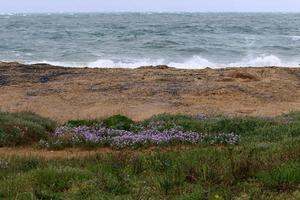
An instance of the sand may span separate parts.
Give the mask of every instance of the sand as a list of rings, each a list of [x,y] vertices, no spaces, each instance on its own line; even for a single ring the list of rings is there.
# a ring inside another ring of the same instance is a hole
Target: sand
[[[203,69],[195,70],[170,68],[166,66],[152,67],[144,67],[136,69],[72,68],[68,68],[43,64],[28,65],[0,62],[0,110],[12,112],[17,111],[30,111],[63,122],[70,119],[97,118],[106,117],[115,114],[127,115],[135,120],[141,120],[160,113],[180,113],[196,115],[213,115],[242,116],[246,115],[271,117],[292,111],[300,110],[300,68],[278,68],[274,67],[252,68]]]

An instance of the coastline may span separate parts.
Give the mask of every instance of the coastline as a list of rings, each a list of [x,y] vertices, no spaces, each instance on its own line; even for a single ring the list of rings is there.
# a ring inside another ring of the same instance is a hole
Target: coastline
[[[45,64],[39,64],[25,65],[14,62],[8,63],[0,61],[0,110],[12,112],[19,111],[31,111],[41,115],[55,119],[62,122],[70,119],[99,118],[117,114],[124,114],[136,120],[141,120],[160,113],[180,113],[196,115],[202,114],[209,115],[241,116],[245,115],[269,117],[296,110],[300,108],[300,68],[260,67],[225,68],[217,69],[178,69],[165,66],[153,67],[143,67],[134,69],[94,68],[80,68],[62,67]]]

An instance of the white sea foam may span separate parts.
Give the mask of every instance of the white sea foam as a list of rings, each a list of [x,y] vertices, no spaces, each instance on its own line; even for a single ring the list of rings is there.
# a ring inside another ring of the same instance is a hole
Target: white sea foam
[[[296,62],[291,62],[293,61],[287,62],[283,62],[279,57],[272,55],[264,55],[253,58],[247,58],[240,62],[237,62],[228,64],[228,66],[233,67],[248,67],[246,66],[255,67],[262,67],[268,66],[287,67],[296,66],[299,64]]]
[[[262,55],[255,58],[248,57],[238,62],[226,63],[219,63],[210,61],[200,56],[194,56],[181,62],[168,62],[163,59],[154,60],[148,59],[143,59],[137,60],[130,62],[114,62],[111,60],[98,60],[94,62],[87,64],[88,67],[103,67],[107,68],[111,67],[116,68],[118,67],[123,68],[136,68],[142,66],[168,65],[168,66],[172,67],[190,69],[199,69],[208,67],[213,68],[239,67],[266,67],[271,66],[284,67],[288,67],[299,66],[299,63],[291,61],[287,62],[282,61],[280,58],[274,55]]]
[[[274,55],[262,55],[257,57],[251,58],[253,57],[248,57],[238,62],[226,63],[222,63],[212,62],[200,56],[194,56],[181,62],[169,62],[164,59],[134,59],[126,61],[121,62],[121,61],[116,62],[112,60],[108,59],[100,59],[96,61],[88,63],[81,62],[51,62],[47,61],[31,62],[27,64],[40,63],[45,63],[53,65],[69,67],[79,67],[102,68],[137,68],[143,66],[167,65],[171,67],[186,69],[202,69],[207,67],[214,68],[239,67],[269,67],[273,66],[280,67],[295,67],[299,66],[299,63],[291,61],[292,62],[284,62],[278,57]]]
[[[143,66],[156,65],[160,65],[165,64],[164,59],[155,59],[157,60],[149,59],[134,59],[130,61],[124,62],[120,62],[122,61],[115,62],[111,60],[105,59],[99,59],[99,60],[87,64],[88,67],[93,67],[116,68],[135,68]]]
[[[174,62],[166,63],[166,65],[178,68],[186,68],[193,69],[209,67],[214,68],[219,66],[219,64],[211,62],[208,60],[200,56],[193,56],[192,58],[188,59],[183,62]]]
[[[290,36],[293,41],[299,41],[300,40],[300,36]]]

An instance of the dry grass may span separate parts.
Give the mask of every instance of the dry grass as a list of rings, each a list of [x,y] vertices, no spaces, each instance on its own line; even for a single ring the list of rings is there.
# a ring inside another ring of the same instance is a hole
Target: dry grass
[[[100,148],[87,149],[75,148],[68,148],[61,150],[56,151],[52,151],[45,149],[41,149],[30,147],[16,147],[12,148],[8,147],[0,147],[0,157],[9,157],[13,156],[24,157],[40,157],[48,159],[61,159],[84,158],[93,156],[98,155],[105,155],[110,154],[117,155],[121,154],[126,155],[149,154],[161,152],[168,152],[186,150],[199,149],[199,144],[198,146],[188,145],[178,145],[176,146],[166,146],[164,147],[160,146],[156,146],[150,147],[146,149],[139,149],[138,151],[134,149],[116,150],[107,147],[107,148],[102,147]],[[221,149],[225,147],[219,146],[215,146],[215,148]]]
[[[17,63],[0,63],[0,71],[2,79],[0,87],[0,110],[13,112],[27,110],[62,122],[71,119],[86,118],[98,118],[110,116],[116,114],[122,114],[137,120],[141,120],[160,113],[179,113],[194,114],[203,113],[209,115],[229,115],[274,116],[299,109],[300,105],[300,69],[294,68],[237,68],[214,70],[210,69],[196,70],[190,70],[166,68],[160,69],[147,68],[139,69],[104,69],[64,68],[47,65],[21,65]]]
[[[59,151],[50,151],[41,149],[37,149],[29,147],[24,147],[22,148],[0,148],[0,157],[16,156],[27,157],[41,157],[50,159],[53,158],[76,158],[92,156],[96,154],[100,154],[102,153],[106,154],[109,153],[113,153],[114,151],[108,148],[95,149],[91,150],[85,150],[73,148],[71,149],[67,149]]]

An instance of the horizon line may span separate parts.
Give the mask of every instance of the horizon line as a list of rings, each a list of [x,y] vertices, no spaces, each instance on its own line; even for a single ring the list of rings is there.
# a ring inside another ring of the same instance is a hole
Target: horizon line
[[[223,14],[229,13],[227,14],[234,13],[243,13],[256,14],[254,13],[261,14],[259,13],[265,14],[263,13],[269,14],[267,13],[273,14],[271,13],[277,14],[275,13],[282,14],[300,14],[300,11],[73,11],[53,11],[49,12],[41,11],[28,12],[24,11],[26,12],[0,12],[0,15],[15,15],[21,14],[19,15],[26,14],[76,14],[127,14],[125,13],[131,14],[129,13],[135,14],[133,13],[140,14],[150,14],[148,13],[155,14],[165,14],[163,13],[170,14],[185,14],[183,13],[192,14],[204,14],[225,13]]]

